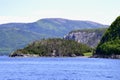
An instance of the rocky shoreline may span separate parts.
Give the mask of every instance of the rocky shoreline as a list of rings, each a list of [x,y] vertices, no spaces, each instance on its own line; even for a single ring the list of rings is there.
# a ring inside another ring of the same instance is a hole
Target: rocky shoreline
[[[29,54],[17,53],[12,53],[8,56],[11,57],[88,57],[83,55],[76,56],[78,55],[73,54],[69,56],[59,56],[61,55],[57,56],[59,55],[54,55],[42,56],[35,54]]]
[[[114,55],[116,54],[108,55],[98,55],[96,54],[90,57],[91,58],[105,58],[116,59],[120,59],[120,55]]]
[[[39,55],[31,54],[10,54],[9,57],[39,57]]]
[[[109,55],[96,55],[96,54],[92,56],[82,56],[84,55],[78,56],[74,55],[68,56],[60,56],[52,55],[46,56],[42,56],[34,54],[26,54],[20,53],[16,53],[14,54],[10,54],[9,57],[77,57],[90,58],[100,58],[113,59],[120,59],[120,55],[113,55],[115,54]]]

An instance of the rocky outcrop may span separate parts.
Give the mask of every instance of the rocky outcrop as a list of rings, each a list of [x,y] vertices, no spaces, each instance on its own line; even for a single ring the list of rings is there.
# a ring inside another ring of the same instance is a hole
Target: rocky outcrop
[[[107,58],[116,59],[120,59],[120,55],[114,55],[116,54],[108,55],[103,55],[93,54],[95,55],[91,56],[91,58]]]
[[[39,57],[39,55],[33,54],[25,54],[21,52],[18,50],[17,51],[10,54],[9,57]]]
[[[64,36],[64,39],[70,40],[74,40],[80,43],[87,44],[89,46],[94,48],[95,47],[96,47],[102,37],[102,36],[104,33],[106,29],[106,28],[102,29],[93,29],[83,30],[73,31],[68,34]]]

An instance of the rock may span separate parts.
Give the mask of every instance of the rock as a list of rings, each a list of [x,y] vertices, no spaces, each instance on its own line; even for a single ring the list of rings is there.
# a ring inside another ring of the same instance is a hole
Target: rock
[[[91,58],[107,58],[116,59],[120,59],[120,55],[113,55],[115,54],[109,55],[98,55],[96,54],[90,57]]]
[[[31,54],[25,54],[21,53],[18,51],[19,52],[14,52],[9,55],[9,57],[39,57],[39,55]]]
[[[94,48],[95,47],[96,47],[103,35],[106,29],[106,28],[102,29],[95,29],[81,30],[71,32],[68,34],[64,36],[64,39],[70,40],[74,40],[78,42],[78,43],[82,43]]]

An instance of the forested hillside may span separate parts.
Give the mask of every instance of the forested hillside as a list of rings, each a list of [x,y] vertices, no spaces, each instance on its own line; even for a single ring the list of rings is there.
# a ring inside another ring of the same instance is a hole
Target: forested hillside
[[[117,18],[114,22],[113,22],[105,33],[100,42],[96,49],[94,56],[95,57],[99,57],[114,58],[120,58],[120,16],[118,17]]]
[[[10,56],[14,57],[17,56],[24,56],[22,57],[27,56],[31,56],[35,55],[40,56],[81,56],[85,55],[82,53],[91,52],[92,50],[93,49],[83,44],[79,43],[76,42],[71,40],[66,40],[57,38],[55,39],[45,39],[40,41],[36,41],[30,44],[23,49],[19,49],[11,54]]]

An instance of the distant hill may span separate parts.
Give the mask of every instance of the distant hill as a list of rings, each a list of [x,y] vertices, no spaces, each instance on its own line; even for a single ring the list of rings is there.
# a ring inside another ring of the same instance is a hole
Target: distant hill
[[[95,22],[89,21],[70,20],[66,19],[56,18],[45,18],[47,19],[42,19],[32,23],[12,23],[4,24],[0,25],[0,54],[8,54],[15,50],[19,48],[23,48],[24,46],[30,42],[41,39],[42,38],[52,38],[57,37],[61,38],[66,34],[73,30],[82,29],[87,29],[100,28],[104,28],[108,26],[106,25],[100,24]]]
[[[43,35],[38,34],[26,31],[22,30],[14,29],[10,30],[12,29],[3,29],[5,30],[0,30],[0,54],[3,55],[9,55],[7,54],[19,48],[22,48],[29,43],[35,40],[41,39]]]
[[[78,42],[78,43],[82,43],[87,45],[93,48],[95,48],[98,44],[100,40],[105,32],[107,28],[99,28],[97,29],[91,29],[77,30],[71,31],[70,33],[64,36],[64,39],[70,40],[74,40]]]
[[[100,42],[96,49],[94,56],[95,57],[110,58],[120,58],[120,16],[118,17],[117,18],[111,25],[105,33]]]

